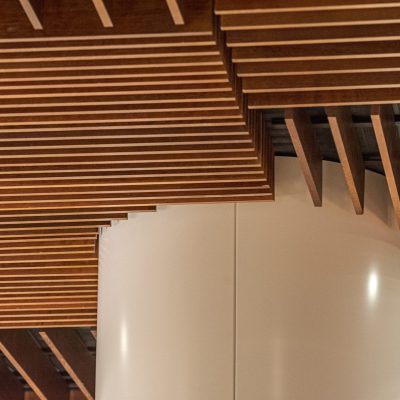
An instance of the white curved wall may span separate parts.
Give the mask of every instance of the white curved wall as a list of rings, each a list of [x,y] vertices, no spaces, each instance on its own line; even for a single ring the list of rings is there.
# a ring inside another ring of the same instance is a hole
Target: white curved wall
[[[233,272],[234,243],[233,239],[234,205],[163,207],[156,213],[139,214],[130,220],[121,222],[103,234],[100,245],[99,299],[96,400],[169,400],[231,400],[233,391]]]
[[[339,164],[324,163],[324,204],[322,208],[313,207],[296,159],[277,159],[277,202],[224,205],[172,206],[151,214],[141,214],[106,231],[101,240],[100,267],[97,386],[97,399],[180,400],[204,399],[233,400],[234,390],[238,400],[394,400],[400,398],[400,239],[394,223],[384,178],[367,172],[366,213],[362,217],[354,214]]]

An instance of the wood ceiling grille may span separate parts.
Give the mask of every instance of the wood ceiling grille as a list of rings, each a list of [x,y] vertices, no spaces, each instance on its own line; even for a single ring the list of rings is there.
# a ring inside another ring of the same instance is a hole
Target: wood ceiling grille
[[[216,0],[216,12],[220,17],[221,28],[227,33],[227,42],[232,51],[232,58],[237,67],[237,74],[243,78],[243,91],[249,94],[249,107],[257,109],[362,104],[400,103],[400,5],[399,1],[326,0],[322,1],[306,0],[267,1],[263,0]]]
[[[75,13],[78,2],[71,2],[71,12],[64,1],[56,8],[53,2],[44,2],[37,14],[43,28],[35,31],[16,4],[8,1],[8,13],[16,12],[24,21],[11,27],[20,34],[16,39],[2,32],[0,43],[0,328],[22,327],[95,326],[97,309],[97,273],[98,263],[96,247],[99,228],[110,226],[112,220],[127,218],[127,212],[153,211],[158,204],[254,200],[269,200],[273,198],[271,145],[265,131],[261,114],[257,111],[249,111],[221,35],[215,30],[211,2],[205,1],[193,6],[192,12],[185,14],[185,25],[175,25],[165,1],[145,2],[151,13],[142,15],[142,20],[149,22],[158,9],[162,14],[158,34],[142,33],[143,22],[136,27],[137,15],[122,9],[126,2],[115,2],[109,15],[115,28],[106,30],[107,35],[98,35],[99,18],[89,18],[80,30],[92,29],[97,35],[60,36],[60,27],[49,18],[56,12]],[[93,4],[89,3],[90,13],[95,14]]]

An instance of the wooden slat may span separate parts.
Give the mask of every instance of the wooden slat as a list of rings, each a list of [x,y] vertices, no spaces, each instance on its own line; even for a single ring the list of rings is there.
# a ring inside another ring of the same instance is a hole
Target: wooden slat
[[[24,396],[24,389],[23,384],[19,381],[17,377],[13,375],[11,371],[8,368],[4,361],[0,359],[0,400],[23,400]]]
[[[64,380],[55,370],[47,356],[37,347],[29,333],[22,331],[0,331],[0,348],[3,353],[18,371],[36,394],[42,400],[67,400],[69,396],[68,387]]]
[[[371,117],[381,157],[388,185],[389,191],[392,201],[395,213],[395,214],[400,224],[400,140],[398,131],[394,119],[394,115],[392,107],[389,105],[378,105],[371,108]]]
[[[360,58],[364,59],[382,57],[395,57],[400,56],[400,44],[396,41],[371,41],[373,42],[347,43],[305,44],[278,46],[237,47],[232,49],[232,58],[235,63],[247,62],[272,61],[302,61],[351,59]]]
[[[216,0],[216,13],[221,15],[222,29],[227,30],[227,44],[232,47],[232,59],[236,66],[238,75],[244,78],[243,85],[244,92],[249,94],[249,105],[250,109],[300,107],[395,103],[399,101],[398,75],[400,64],[400,55],[398,43],[400,8],[400,3],[394,1],[328,0],[321,2],[313,0],[288,0],[273,3],[260,0]]]
[[[179,2],[182,0],[166,0],[166,2],[170,11],[173,20],[176,25],[182,25],[185,23],[184,20],[181,8]]]
[[[400,76],[400,72],[382,72],[381,74],[371,73],[367,73],[327,74],[319,75],[287,76],[251,77],[243,79],[243,89],[245,93],[270,93],[274,92],[278,93],[291,92],[308,92],[342,90],[351,90],[389,88],[400,88],[399,80]]]
[[[113,23],[111,19],[110,15],[105,2],[104,0],[92,0],[100,19],[102,23],[105,28],[109,28],[113,27]]]
[[[396,104],[400,103],[400,88],[388,89],[372,89],[324,91],[307,92],[274,93],[248,94],[248,104],[250,109],[258,109],[298,107],[329,106],[344,106],[355,105],[380,104],[384,103],[391,104]]]
[[[396,72],[400,71],[400,57],[394,57],[392,58],[380,58],[362,59],[340,60],[317,60],[312,62],[304,61],[275,62],[269,63],[264,62],[242,63],[236,66],[238,76],[243,77],[272,76],[297,76],[300,81],[304,75],[320,75],[343,74],[344,78],[346,74],[386,72]]]
[[[314,0],[287,0],[276,2],[267,2],[264,0],[216,0],[216,6],[215,4],[216,13],[220,15],[237,14],[276,12],[293,12],[310,11],[333,10],[343,10],[392,7],[400,5],[400,1],[390,0],[326,0],[317,2]]]
[[[400,8],[395,7],[389,8],[378,8],[349,10],[325,11],[321,10],[317,12],[314,10],[310,11],[296,12],[282,12],[249,14],[221,15],[221,29],[227,31],[242,30],[276,29],[287,28],[312,27],[349,26],[353,26],[363,24],[368,25],[398,23],[400,22]]]
[[[87,349],[76,331],[71,329],[66,330],[54,329],[39,332],[41,336],[62,365],[88,400],[94,400],[95,394],[95,360]]]
[[[42,30],[43,28],[42,24],[36,11],[32,3],[32,0],[19,0],[20,3],[33,28],[36,30]]]
[[[286,45],[295,45],[358,42],[366,42],[398,40],[400,36],[400,24],[385,24],[377,25],[365,25],[330,27],[324,27],[324,30],[312,28],[274,29],[244,31],[234,32],[227,32],[227,43],[229,47],[271,46]]]
[[[351,114],[350,110],[346,108],[327,108],[326,110],[331,130],[342,166],[344,175],[355,210],[357,214],[362,214],[364,207],[365,168],[357,133],[353,126]]]
[[[296,109],[287,109],[285,115],[285,121],[297,155],[314,204],[316,206],[322,206],[322,157],[320,153],[319,145],[315,136],[314,128],[308,116],[304,110]]]

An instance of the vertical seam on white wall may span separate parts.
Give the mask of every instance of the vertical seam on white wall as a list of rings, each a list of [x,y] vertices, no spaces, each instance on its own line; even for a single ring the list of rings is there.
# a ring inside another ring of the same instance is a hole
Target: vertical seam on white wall
[[[234,236],[233,234],[234,248],[233,279],[233,400],[236,400],[237,382],[236,384],[237,374],[237,364],[236,360],[237,352],[237,203],[234,203]]]

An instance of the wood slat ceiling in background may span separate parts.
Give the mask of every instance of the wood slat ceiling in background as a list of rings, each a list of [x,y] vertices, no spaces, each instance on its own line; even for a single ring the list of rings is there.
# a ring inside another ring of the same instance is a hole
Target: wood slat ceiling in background
[[[261,112],[248,110],[228,56],[222,35],[215,28],[211,1],[187,1],[181,10],[178,3],[153,0],[138,2],[114,1],[105,14],[106,3],[98,1],[43,1],[40,8],[30,4],[41,26],[35,24],[35,18],[16,0],[6,0],[0,4],[0,212],[0,328],[66,326],[95,326],[97,309],[97,259],[96,244],[99,228],[110,226],[112,220],[127,218],[127,212],[155,210],[157,204],[273,199],[271,146],[266,135]],[[184,21],[179,21],[178,10],[184,15]],[[113,28],[104,21],[110,17]]]
[[[95,400],[95,368],[96,342],[88,329],[70,329],[24,330],[0,330],[0,400]]]
[[[97,293],[97,241],[99,228],[109,226],[113,220],[127,218],[128,212],[154,211],[158,204],[273,199],[273,167],[272,146],[260,108],[283,107],[288,110],[286,121],[316,206],[322,204],[321,159],[307,112],[296,110],[294,106],[340,104],[397,102],[400,91],[395,81],[400,68],[397,64],[397,27],[400,4],[392,1],[288,0],[281,2],[216,0],[214,17],[213,1],[176,1],[150,0],[145,2],[85,0],[36,2],[3,0],[0,9],[0,328],[50,326],[95,326]],[[363,212],[364,162],[349,110],[344,108],[325,108],[356,213]],[[396,179],[389,179],[392,197],[395,202]],[[382,157],[394,157],[395,153],[385,154],[382,139],[379,148]],[[385,172],[397,169],[388,162],[384,162]],[[379,134],[378,125],[373,113],[375,133]]]
[[[261,109],[267,108],[365,104],[400,103],[400,2],[391,0],[326,0],[322,1],[306,0],[267,1],[263,0],[216,0],[216,12],[220,17],[221,27],[227,34],[228,46],[232,48],[232,58],[237,67],[237,74],[243,78],[243,91],[249,94],[249,107]]]
[[[77,399],[94,397],[93,361],[73,332],[49,331],[50,327],[96,327],[99,228],[110,226],[113,220],[126,219],[129,212],[152,212],[160,204],[274,199],[273,150],[267,126],[267,112],[278,112],[304,173],[315,206],[322,205],[322,163],[324,152],[315,118],[322,116],[337,159],[341,164],[356,214],[363,213],[365,167],[385,171],[396,214],[400,222],[400,139],[392,107],[384,103],[400,103],[400,2],[387,0],[225,0],[131,0],[1,0],[0,5],[0,329],[0,348],[8,360],[0,366],[0,380],[8,385],[0,393],[0,399]],[[366,112],[374,146],[364,145],[369,140],[355,123],[357,118],[350,106],[377,104]],[[4,328],[41,328],[41,332],[12,332]],[[375,146],[378,156],[369,160],[364,151]],[[34,371],[48,369],[47,379]],[[32,390],[23,394],[23,379]],[[60,361],[48,364],[49,353]]]

